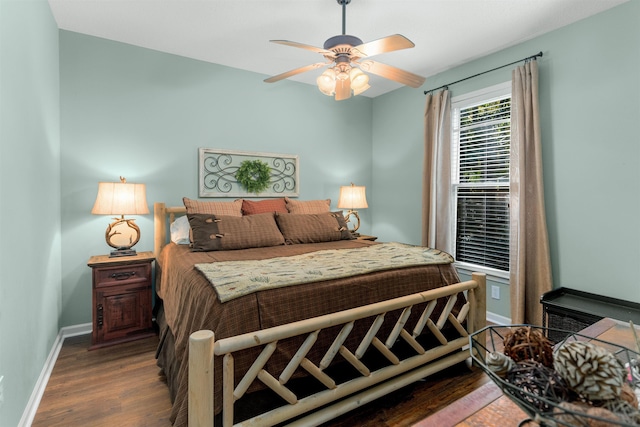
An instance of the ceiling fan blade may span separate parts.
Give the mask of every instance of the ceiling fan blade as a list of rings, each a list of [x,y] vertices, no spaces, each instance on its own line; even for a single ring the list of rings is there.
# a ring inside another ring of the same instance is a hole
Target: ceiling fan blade
[[[341,79],[336,79],[335,96],[336,101],[347,99],[351,97],[351,82],[349,78],[343,80]]]
[[[270,42],[300,48],[308,50],[325,55],[335,56],[335,54],[331,51],[313,46],[286,40],[270,40]]]
[[[412,87],[417,88],[424,84],[426,78],[392,66],[369,60],[360,62],[356,62],[362,71],[371,73],[406,85]]]
[[[315,63],[285,72],[275,76],[270,77],[264,80],[264,82],[271,83],[279,81],[293,76],[299,74],[319,68],[326,65],[331,63]]]
[[[405,37],[399,34],[393,35],[379,39],[356,46],[351,49],[355,55],[362,57],[378,55],[378,54],[390,52],[408,48],[412,48],[416,45]]]

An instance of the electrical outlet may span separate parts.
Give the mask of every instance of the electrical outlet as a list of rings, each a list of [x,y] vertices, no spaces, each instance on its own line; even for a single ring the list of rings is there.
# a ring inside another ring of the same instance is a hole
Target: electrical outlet
[[[499,286],[492,285],[491,290],[491,297],[494,299],[499,300],[500,298],[500,290]]]
[[[3,390],[4,386],[3,382],[4,376],[0,376],[0,406],[3,404],[4,400],[4,394]]]

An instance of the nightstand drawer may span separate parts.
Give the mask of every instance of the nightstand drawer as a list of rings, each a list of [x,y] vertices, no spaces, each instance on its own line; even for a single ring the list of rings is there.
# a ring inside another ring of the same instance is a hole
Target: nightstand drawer
[[[150,269],[150,264],[145,264],[141,265],[135,265],[121,266],[109,268],[99,268],[94,270],[94,281],[96,288],[133,283],[148,280]]]

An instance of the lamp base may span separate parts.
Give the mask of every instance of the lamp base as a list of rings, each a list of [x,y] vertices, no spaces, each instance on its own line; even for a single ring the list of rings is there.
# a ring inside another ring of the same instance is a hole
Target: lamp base
[[[353,210],[348,210],[348,212],[346,216],[345,215],[345,220],[347,223],[350,222],[350,217],[353,215],[356,219],[356,223],[354,227],[354,228],[349,230],[354,237],[358,237],[360,234],[356,231],[359,229],[360,225],[360,219],[358,214],[357,211]]]
[[[133,256],[137,255],[137,254],[136,250],[128,248],[124,248],[126,249],[118,249],[114,251],[111,252],[109,257],[111,258],[116,257],[120,257]]]
[[[132,247],[140,240],[140,228],[135,224],[134,219],[125,219],[123,214],[120,219],[114,218],[115,221],[108,226],[105,233],[105,238],[108,245],[115,249],[115,250],[110,253],[110,258],[118,257],[136,256],[136,251]]]

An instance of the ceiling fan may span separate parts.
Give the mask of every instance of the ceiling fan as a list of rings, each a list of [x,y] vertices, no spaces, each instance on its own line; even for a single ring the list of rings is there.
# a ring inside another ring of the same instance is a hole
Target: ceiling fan
[[[335,100],[342,100],[347,99],[352,95],[358,95],[369,88],[369,78],[364,71],[416,88],[424,84],[425,78],[401,69],[370,60],[368,57],[380,54],[413,47],[414,43],[400,34],[393,35],[365,43],[357,37],[346,34],[346,6],[352,0],[337,0],[338,4],[342,6],[342,34],[332,37],[325,41],[323,48],[285,40],[271,40],[271,42],[304,49],[322,54],[329,61],[316,63],[291,70],[263,80],[269,83],[275,82],[328,65],[331,66],[316,79],[320,91],[329,96],[335,96]]]

